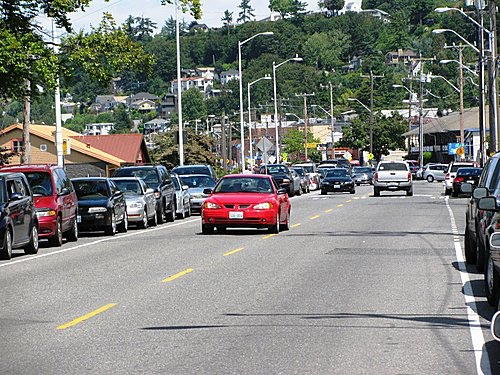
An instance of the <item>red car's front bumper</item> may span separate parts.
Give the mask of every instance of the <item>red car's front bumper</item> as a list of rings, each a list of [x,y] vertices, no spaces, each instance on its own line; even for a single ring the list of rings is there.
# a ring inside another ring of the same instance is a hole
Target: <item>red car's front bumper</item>
[[[57,216],[53,216],[41,217],[39,216],[37,220],[38,220],[38,227],[39,237],[42,238],[50,237],[54,236],[56,232],[56,228]]]
[[[277,217],[277,209],[261,210],[256,210],[252,209],[242,210],[214,209],[208,209],[202,208],[202,224],[209,225],[231,227],[251,227],[253,228],[268,227],[272,225],[276,225]],[[229,218],[230,212],[243,212],[243,218]]]

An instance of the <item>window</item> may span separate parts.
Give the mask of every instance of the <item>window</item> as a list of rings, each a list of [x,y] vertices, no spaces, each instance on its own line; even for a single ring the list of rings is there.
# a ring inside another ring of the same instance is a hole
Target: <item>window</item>
[[[23,141],[20,139],[13,139],[12,142],[12,151],[19,153],[22,152],[23,145]]]
[[[41,144],[40,147],[40,151],[45,152],[47,151],[47,145],[45,144]]]

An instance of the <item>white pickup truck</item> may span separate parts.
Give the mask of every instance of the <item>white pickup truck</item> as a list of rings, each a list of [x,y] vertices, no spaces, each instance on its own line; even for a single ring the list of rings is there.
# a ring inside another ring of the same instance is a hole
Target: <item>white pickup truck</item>
[[[401,190],[405,190],[407,196],[413,196],[413,188],[412,175],[409,166],[406,162],[390,161],[381,161],[377,166],[376,171],[373,178],[374,194],[376,197],[380,196],[380,192],[386,190],[392,191]]]

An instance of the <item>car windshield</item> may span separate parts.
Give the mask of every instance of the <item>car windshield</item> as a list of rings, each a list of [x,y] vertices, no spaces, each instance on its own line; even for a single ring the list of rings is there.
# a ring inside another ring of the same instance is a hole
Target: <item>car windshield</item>
[[[455,164],[451,166],[451,171],[449,172],[457,172],[458,170],[458,169],[466,167],[470,167],[470,165],[459,165]]]
[[[370,173],[372,172],[370,167],[354,167],[353,172],[356,173]]]
[[[346,177],[350,174],[348,174],[348,170],[344,169],[336,169],[334,170],[329,170],[327,173],[326,177]]]
[[[302,165],[302,167],[306,172],[307,173],[314,173],[314,167],[311,165]]]
[[[481,173],[482,169],[480,168],[459,168],[457,172],[457,176],[479,176]]]
[[[383,163],[379,165],[379,170],[399,171],[406,171],[407,169],[406,164],[400,163]]]
[[[118,189],[126,195],[143,195],[143,194],[139,181],[135,180],[118,180],[114,179],[115,184],[117,185]]]
[[[137,177],[142,178],[147,185],[151,188],[155,189],[159,184],[159,179],[157,174],[155,170],[150,168],[144,169],[140,169],[127,168],[123,169],[119,169],[115,172],[114,177]]]
[[[109,193],[106,181],[100,180],[91,180],[89,181],[73,181],[73,183],[78,200],[87,200],[100,199],[109,197]]]
[[[183,184],[188,186],[190,188],[209,188],[214,187],[216,183],[214,179],[208,176],[180,176],[180,178]]]
[[[240,178],[225,178],[221,180],[214,190],[215,193],[237,193],[241,192],[250,193],[269,193],[273,192],[271,181],[267,178],[244,177]]]
[[[188,167],[190,166],[187,166],[183,167],[177,167],[172,171],[179,175],[201,174],[211,175],[210,174],[210,172],[208,168],[204,166],[194,166]]]
[[[25,176],[26,176],[34,196],[52,196],[53,192],[50,174],[46,172],[24,172]]]
[[[261,167],[261,173],[273,174],[282,173],[288,173],[288,169],[286,166],[282,165],[269,165],[266,167]],[[266,171],[267,169],[267,173]]]
[[[300,177],[304,177],[305,175],[305,173],[303,169],[301,168],[293,168],[293,169]]]

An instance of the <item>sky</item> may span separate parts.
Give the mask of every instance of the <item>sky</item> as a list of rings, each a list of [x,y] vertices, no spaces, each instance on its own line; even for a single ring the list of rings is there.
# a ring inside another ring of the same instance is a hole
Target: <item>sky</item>
[[[80,12],[72,14],[73,25],[75,30],[90,30],[90,25],[97,26],[101,20],[103,12],[111,13],[117,23],[122,24],[130,14],[135,17],[149,18],[158,25],[157,33],[161,29],[166,19],[171,16],[175,17],[175,10],[174,6],[170,4],[164,6],[160,6],[161,0],[110,0],[108,3],[103,0],[93,0],[90,7],[86,8],[86,12]],[[236,22],[240,10],[238,7],[242,0],[201,0],[202,4],[202,18],[197,22],[206,24],[210,27],[218,27],[222,26],[222,19],[225,9],[233,13],[233,18]],[[257,20],[265,18],[270,15],[269,4],[269,0],[250,0],[250,4],[254,9],[254,13]],[[317,4],[318,0],[305,1],[311,4],[307,6],[307,10],[318,10]],[[188,14],[179,14],[180,19],[184,18],[188,23],[194,19]]]

